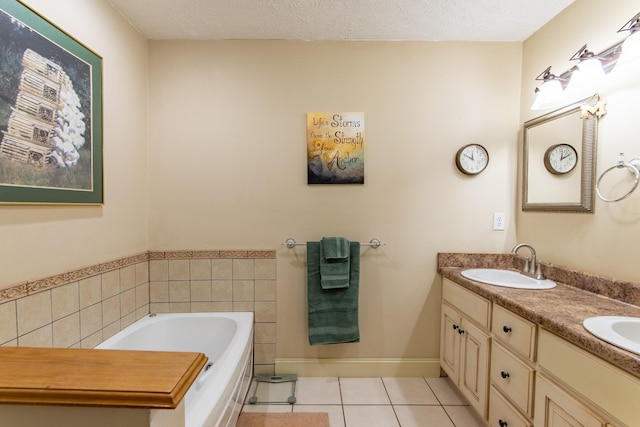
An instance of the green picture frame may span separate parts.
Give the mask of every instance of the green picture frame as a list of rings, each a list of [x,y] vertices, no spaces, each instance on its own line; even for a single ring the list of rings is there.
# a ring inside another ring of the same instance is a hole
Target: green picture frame
[[[57,204],[96,205],[103,204],[103,154],[102,57],[18,0],[0,0],[0,204]]]

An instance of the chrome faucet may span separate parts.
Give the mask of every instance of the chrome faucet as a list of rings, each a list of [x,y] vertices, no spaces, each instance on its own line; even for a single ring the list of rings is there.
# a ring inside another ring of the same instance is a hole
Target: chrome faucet
[[[537,260],[535,249],[530,245],[525,243],[521,243],[516,245],[511,252],[512,254],[516,254],[519,249],[523,247],[528,248],[531,254],[531,258],[525,260],[525,265],[522,271],[522,273],[530,277],[532,277],[538,280],[543,280],[544,278],[542,274],[540,264]]]

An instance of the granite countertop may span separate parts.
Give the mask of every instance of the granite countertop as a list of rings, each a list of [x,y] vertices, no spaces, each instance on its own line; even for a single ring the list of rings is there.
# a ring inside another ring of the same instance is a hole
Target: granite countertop
[[[465,278],[460,274],[464,269],[481,267],[490,268],[502,268],[517,269],[510,259],[501,256],[496,264],[490,262],[474,263],[462,266],[449,266],[439,260],[439,271],[441,275],[531,321],[540,325],[555,334],[635,376],[640,378],[640,356],[607,343],[588,332],[582,324],[585,319],[595,316],[625,316],[640,317],[640,306],[632,304],[561,282],[548,275],[551,280],[555,280],[557,284],[556,288],[545,290],[525,290],[488,285]]]

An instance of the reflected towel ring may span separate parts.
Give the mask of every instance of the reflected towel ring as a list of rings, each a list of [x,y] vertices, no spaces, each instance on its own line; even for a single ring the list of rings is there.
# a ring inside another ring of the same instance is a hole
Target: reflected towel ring
[[[634,192],[640,181],[640,158],[634,158],[628,163],[624,163],[624,154],[621,152],[617,164],[607,169],[601,174],[596,183],[596,192],[599,198],[605,202],[617,202],[626,198]],[[608,199],[603,196],[600,191],[600,183],[602,179],[606,174],[615,169],[620,169],[625,168],[634,175],[634,182],[631,188],[627,193],[620,197],[615,199]]]

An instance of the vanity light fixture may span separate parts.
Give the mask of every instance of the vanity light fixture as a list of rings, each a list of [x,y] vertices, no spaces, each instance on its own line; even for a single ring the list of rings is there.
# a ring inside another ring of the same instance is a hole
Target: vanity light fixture
[[[536,88],[536,97],[531,109],[534,110],[542,110],[561,105],[566,101],[566,97],[564,93],[564,89],[561,82],[562,78],[551,73],[551,66],[550,66],[537,76],[535,80],[544,82],[540,86]]]
[[[587,49],[586,43],[569,59],[572,61],[579,61],[577,65],[571,69],[571,78],[565,90],[567,97],[572,100],[583,99],[592,95],[597,92],[603,83],[606,77],[600,57],[596,55],[591,51]]]
[[[535,89],[536,97],[532,106],[531,110],[540,110],[563,106],[570,102],[575,102],[588,97],[598,92],[605,81],[608,73],[614,69],[640,67],[640,13],[638,13],[617,31],[630,33],[625,39],[597,54],[588,50],[586,44],[579,49],[570,59],[580,61],[577,65],[559,75],[551,74],[549,67],[535,79],[543,81],[542,85]]]
[[[626,23],[618,30],[618,33],[628,31],[629,34],[622,44],[621,47],[622,52],[618,60],[618,65],[623,66],[636,62],[640,62],[640,13],[638,13]]]

